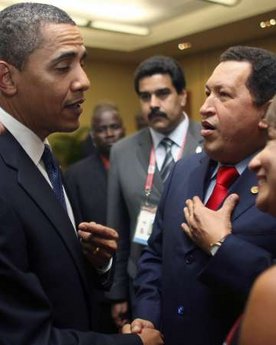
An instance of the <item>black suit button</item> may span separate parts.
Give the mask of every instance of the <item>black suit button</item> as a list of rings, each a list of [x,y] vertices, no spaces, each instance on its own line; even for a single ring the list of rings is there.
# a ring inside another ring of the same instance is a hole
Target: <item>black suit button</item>
[[[179,305],[177,308],[177,314],[181,316],[184,315],[184,306],[183,305]]]
[[[194,259],[194,256],[191,254],[190,254],[186,256],[185,261],[186,264],[190,264],[193,263]]]

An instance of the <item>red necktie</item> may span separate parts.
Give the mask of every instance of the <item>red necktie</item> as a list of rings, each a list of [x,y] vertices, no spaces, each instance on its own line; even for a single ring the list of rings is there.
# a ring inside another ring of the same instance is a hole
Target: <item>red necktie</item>
[[[207,207],[213,210],[219,209],[218,208],[226,197],[228,193],[228,188],[235,180],[239,175],[235,167],[233,167],[221,166],[218,170],[216,179],[216,183],[213,191],[209,199],[206,204],[206,208]]]

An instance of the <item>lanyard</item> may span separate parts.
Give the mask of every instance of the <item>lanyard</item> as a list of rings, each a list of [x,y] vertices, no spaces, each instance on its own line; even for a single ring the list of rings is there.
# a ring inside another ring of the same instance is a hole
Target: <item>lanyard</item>
[[[152,145],[149,162],[147,173],[147,175],[145,185],[145,194],[147,198],[150,196],[153,184],[153,182],[156,166],[156,158],[155,151],[153,145]],[[178,160],[181,158],[184,150],[186,140],[186,136],[185,136],[178,154],[177,159]]]

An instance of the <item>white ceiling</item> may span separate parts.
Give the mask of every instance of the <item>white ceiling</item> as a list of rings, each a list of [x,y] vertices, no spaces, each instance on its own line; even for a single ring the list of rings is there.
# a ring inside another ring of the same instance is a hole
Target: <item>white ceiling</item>
[[[82,33],[84,37],[86,46],[94,48],[113,50],[124,52],[131,52],[160,44],[180,38],[184,38],[194,34],[218,27],[226,24],[276,10],[276,0],[240,0],[236,6],[230,7],[220,5],[206,2],[202,0],[41,0],[36,0],[36,2],[40,2],[53,4],[65,10],[74,18],[84,18],[92,21],[96,19],[121,23],[148,27],[150,31],[149,36],[140,36],[110,32],[96,29],[82,28]],[[14,0],[0,0],[0,7],[4,7],[11,4],[23,2]]]

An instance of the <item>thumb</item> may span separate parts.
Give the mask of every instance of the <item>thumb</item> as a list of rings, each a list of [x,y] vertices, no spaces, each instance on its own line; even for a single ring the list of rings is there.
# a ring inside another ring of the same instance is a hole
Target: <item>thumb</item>
[[[230,194],[225,200],[221,209],[222,211],[223,212],[230,216],[232,213],[239,200],[239,198],[238,194]]]

